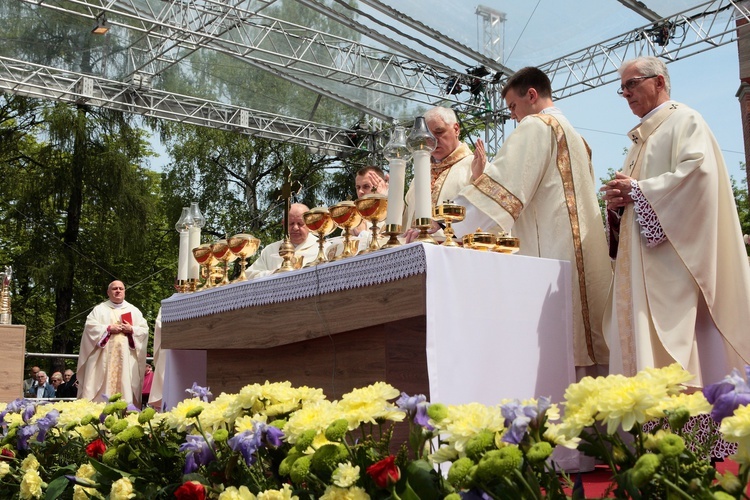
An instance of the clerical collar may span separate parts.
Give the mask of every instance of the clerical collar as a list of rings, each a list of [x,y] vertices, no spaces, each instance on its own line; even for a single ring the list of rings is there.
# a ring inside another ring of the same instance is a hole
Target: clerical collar
[[[645,122],[648,119],[665,106],[673,101],[669,100],[659,105],[653,109],[641,118],[641,123]]]
[[[124,306],[124,302],[118,303],[120,304],[112,302],[113,306],[113,308],[120,308]]]
[[[540,114],[561,115],[563,114],[561,110],[555,106],[551,106],[540,111]]]

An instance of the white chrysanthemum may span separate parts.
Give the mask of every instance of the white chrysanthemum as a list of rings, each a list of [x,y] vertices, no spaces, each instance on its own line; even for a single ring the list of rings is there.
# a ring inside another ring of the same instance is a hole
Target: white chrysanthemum
[[[458,453],[463,453],[468,440],[483,430],[488,430],[492,432],[500,432],[504,430],[504,418],[499,406],[488,406],[477,403],[471,403],[464,405],[452,405],[447,407],[447,415],[436,428],[446,442],[455,448]]]
[[[636,374],[635,378],[646,380],[646,383],[650,383],[656,385],[663,386],[668,394],[677,394],[685,389],[685,384],[696,377],[685,369],[678,363],[674,363],[668,366],[660,368],[646,368]]]
[[[58,427],[63,428],[72,423],[79,423],[81,419],[89,415],[93,415],[98,417],[102,412],[107,403],[95,403],[83,399],[79,399],[74,401],[58,402],[52,404],[52,407],[56,409],[60,412],[58,420]]]
[[[636,423],[641,424],[647,421],[646,413],[661,401],[667,398],[667,387],[663,384],[655,384],[653,379],[649,377],[607,377],[611,383],[604,386],[598,395],[597,404],[599,411],[597,418],[607,425],[607,434],[614,434],[620,425],[624,431],[629,431]]]
[[[203,411],[199,417],[201,424],[206,432],[213,432],[217,429],[231,427],[230,418],[230,407],[235,398],[222,392],[219,397],[210,402],[205,404]]]
[[[195,417],[188,418],[187,414],[192,412],[199,408],[205,408],[208,404],[196,398],[180,401],[171,411],[167,413],[166,422],[169,426],[179,432],[185,432],[189,426],[195,424]]]
[[[667,411],[673,411],[683,407],[688,411],[690,416],[702,414],[707,414],[711,412],[712,406],[706,399],[702,392],[698,391],[691,394],[682,393],[665,398],[660,401],[654,406],[647,411],[647,416],[651,419],[655,419],[665,417]]]
[[[342,488],[334,486],[328,486],[325,492],[320,498],[320,500],[368,500],[371,498],[364,489],[358,487],[346,488]]]
[[[282,490],[267,490],[258,494],[257,496],[257,500],[298,500],[298,497],[292,494],[292,490],[289,484],[284,484]]]
[[[244,485],[238,488],[233,486],[230,486],[220,493],[218,500],[256,500],[256,496]]]
[[[345,463],[340,463],[332,475],[332,480],[335,485],[343,488],[347,488],[354,485],[360,477],[360,466],[354,466],[349,462]]]
[[[323,433],[330,423],[340,417],[335,404],[327,400],[320,400],[306,405],[292,414],[283,429],[287,442],[294,444],[299,435],[308,430],[314,430],[319,433]]]
[[[88,442],[94,439],[100,435],[97,430],[97,426],[89,425],[75,427],[69,434],[80,435],[84,441]]]
[[[266,423],[267,419],[265,415],[259,414],[254,416],[243,416],[235,421],[235,432],[238,434],[248,430],[253,431],[255,422]]]

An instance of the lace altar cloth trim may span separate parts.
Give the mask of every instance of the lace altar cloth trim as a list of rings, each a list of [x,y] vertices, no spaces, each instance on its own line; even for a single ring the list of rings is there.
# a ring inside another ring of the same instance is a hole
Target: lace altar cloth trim
[[[189,294],[176,294],[162,302],[162,322],[169,322],[195,318],[237,309],[289,301],[339,291],[370,286],[376,284],[394,281],[418,274],[424,274],[426,270],[426,258],[422,243],[415,243],[381,251],[286,273],[264,277]]]
[[[727,457],[737,453],[738,447],[738,443],[728,442],[721,438],[719,430],[719,424],[713,421],[712,417],[707,414],[700,414],[689,418],[683,429],[683,435],[693,435],[693,440],[686,440],[686,445],[691,451],[695,453],[705,448],[706,444],[714,441],[710,451],[710,457],[700,457],[706,459],[722,460]],[[667,419],[663,418],[645,423],[643,427],[644,432],[651,433],[662,428],[666,430],[670,429]]]

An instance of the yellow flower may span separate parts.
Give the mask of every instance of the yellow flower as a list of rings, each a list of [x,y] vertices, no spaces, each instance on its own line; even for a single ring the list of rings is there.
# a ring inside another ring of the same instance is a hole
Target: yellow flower
[[[235,421],[235,432],[238,434],[248,430],[252,431],[254,428],[254,422],[266,423],[268,421],[264,415],[260,415],[248,416],[246,415],[239,418]]]
[[[1,479],[10,472],[10,467],[8,463],[4,461],[0,461],[0,479]]]
[[[346,462],[338,465],[337,469],[332,473],[332,480],[335,485],[342,488],[347,488],[355,484],[360,476],[360,466],[352,466],[350,462]]]
[[[341,488],[334,486],[328,486],[325,492],[320,498],[320,500],[369,500],[370,496],[363,489],[358,487],[347,488]]]
[[[607,434],[614,434],[620,425],[624,431],[629,431],[637,423],[641,424],[647,421],[646,412],[667,396],[666,386],[657,384],[648,377],[626,377],[619,375],[615,375],[605,378],[609,383],[603,384],[597,399],[599,412],[596,418],[607,425]]]
[[[557,445],[563,446],[570,449],[576,449],[581,440],[578,436],[581,430],[577,428],[577,433],[572,433],[570,429],[564,424],[549,423],[543,437]]]
[[[219,495],[218,500],[256,500],[256,496],[250,492],[250,490],[245,486],[240,486],[239,489],[233,486],[227,488]]]
[[[447,416],[435,427],[441,435],[445,435],[445,441],[459,453],[463,453],[469,439],[481,431],[500,432],[504,430],[504,419],[499,405],[491,407],[477,403],[470,403],[465,405],[452,405],[447,407]]]
[[[40,498],[43,493],[42,489],[44,484],[39,474],[36,469],[28,469],[25,473],[21,481],[20,488],[20,499],[29,500],[35,498]]]
[[[85,463],[81,465],[76,473],[76,478],[89,479],[93,478],[96,473],[96,469],[89,463]]]
[[[110,500],[125,500],[136,497],[133,486],[131,482],[127,477],[122,477],[124,478],[119,479],[112,484],[110,495]]]
[[[732,416],[723,419],[721,425],[720,430],[723,435],[725,440],[738,443],[738,450],[736,454],[729,457],[742,465],[750,465],[750,405],[744,405],[737,408]]]
[[[187,415],[197,411],[198,407],[203,408],[208,404],[197,398],[186,400],[184,400],[177,404],[168,414],[166,418],[167,424],[179,432],[183,432],[187,430],[188,426],[195,424],[195,417],[188,418]]]
[[[38,461],[34,455],[30,453],[22,462],[20,468],[21,472],[26,472],[30,470],[38,470],[40,465]]]
[[[673,411],[683,407],[688,411],[690,416],[694,416],[700,414],[706,414],[710,413],[712,406],[706,399],[701,390],[690,394],[682,393],[670,396],[661,400],[654,406],[647,411],[647,414],[650,419],[655,419],[665,417],[667,411]]]
[[[636,378],[644,379],[648,383],[665,387],[669,395],[677,394],[686,388],[684,384],[695,378],[695,376],[686,370],[678,363],[674,363],[666,367],[660,368],[646,368],[636,374]]]
[[[342,396],[338,406],[342,414],[340,418],[348,419],[350,429],[357,428],[362,422],[375,423],[379,420],[402,421],[405,417],[405,412],[389,401],[399,396],[399,391],[389,384],[382,382],[377,382],[367,387],[356,389]]]
[[[335,408],[333,403],[327,400],[322,400],[305,405],[290,416],[288,421],[283,428],[284,433],[288,442],[292,444],[296,442],[299,435],[308,430],[315,430],[320,433],[323,433],[330,423],[338,418],[338,413]]]
[[[292,491],[289,484],[284,484],[282,490],[267,490],[258,494],[257,500],[298,500],[297,496],[292,495]]]

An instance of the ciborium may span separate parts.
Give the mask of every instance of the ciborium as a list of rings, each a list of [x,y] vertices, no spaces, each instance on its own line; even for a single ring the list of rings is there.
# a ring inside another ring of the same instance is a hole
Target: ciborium
[[[304,221],[309,230],[317,235],[319,250],[315,260],[305,265],[305,267],[313,266],[322,263],[327,262],[327,258],[324,251],[325,238],[335,229],[336,225],[332,219],[328,209],[324,207],[316,207],[303,214]]]
[[[204,243],[192,249],[193,254],[200,267],[200,276],[204,281],[203,285],[198,290],[202,290],[214,287],[214,268],[217,262],[218,262],[212,253],[211,244],[207,243]]]
[[[493,251],[501,253],[513,254],[518,252],[520,249],[520,240],[502,231],[501,231],[496,239],[496,246]]]
[[[433,207],[433,219],[439,222],[442,221],[445,225],[444,230],[445,240],[441,246],[458,247],[459,245],[454,241],[453,237],[455,233],[452,228],[452,223],[464,220],[466,211],[465,207],[452,203],[452,201],[448,200],[439,205]]]
[[[287,235],[280,246],[279,255],[282,259],[282,263],[280,267],[274,271],[274,274],[299,269],[300,266],[296,265],[298,261],[301,263],[301,257],[298,259],[295,258],[295,248]]]
[[[463,243],[464,247],[476,250],[485,251],[492,251],[496,247],[497,239],[495,235],[491,233],[482,231],[480,227],[473,233],[469,233],[463,237]]]
[[[358,226],[361,222],[362,218],[357,209],[356,204],[352,201],[346,200],[328,208],[332,220],[338,227],[342,228],[343,236],[343,250],[341,255],[333,257],[332,261],[356,255],[356,248],[355,244],[359,242],[352,241],[350,232],[351,228]]]
[[[378,223],[382,222],[386,218],[387,212],[387,196],[379,193],[372,193],[363,196],[355,201],[356,208],[362,218],[371,223],[372,238],[369,247],[360,251],[359,254],[363,254],[375,251],[380,248],[378,241]]]
[[[247,264],[246,259],[256,253],[259,247],[260,241],[259,239],[249,234],[240,233],[232,236],[226,240],[230,250],[239,260],[240,267],[241,269],[240,274],[234,281],[234,282],[247,280],[246,271]]]
[[[217,285],[225,285],[229,283],[228,272],[229,263],[237,259],[237,256],[232,253],[229,247],[228,241],[225,239],[221,239],[211,244],[211,250],[215,258],[222,263],[222,269],[221,280]]]

